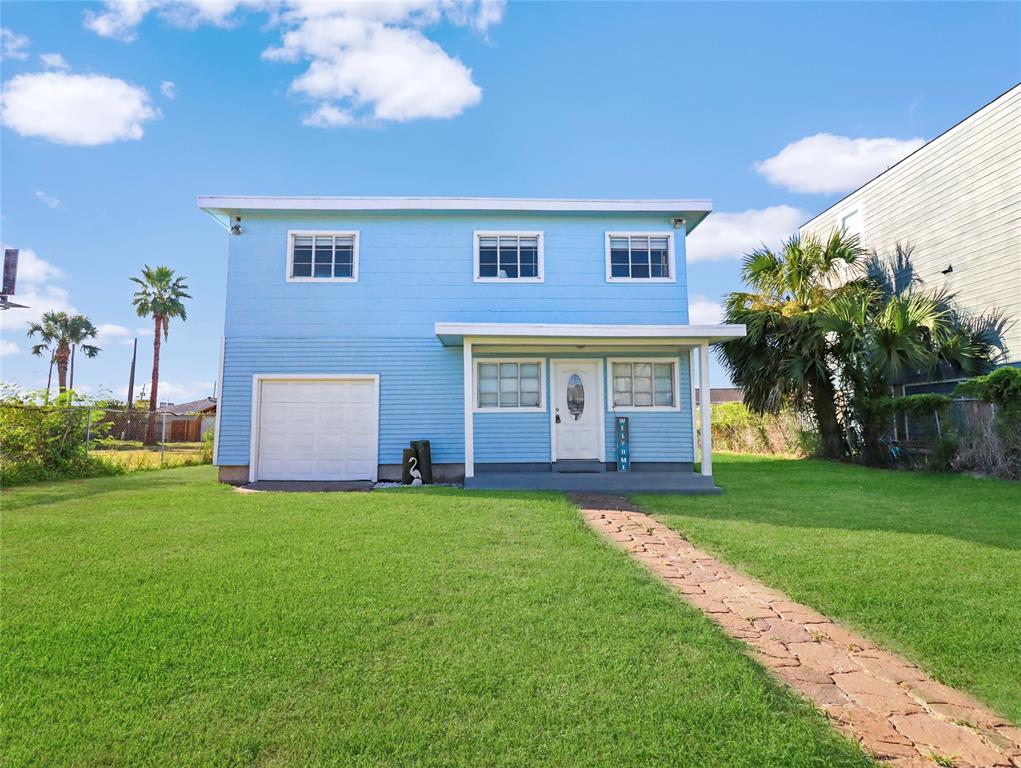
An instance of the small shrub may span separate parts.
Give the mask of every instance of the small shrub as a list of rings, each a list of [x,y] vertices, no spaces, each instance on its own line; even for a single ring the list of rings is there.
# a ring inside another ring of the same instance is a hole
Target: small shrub
[[[214,433],[214,429],[209,429],[202,437],[202,444],[201,455],[202,463],[207,463],[211,464],[213,461]]]

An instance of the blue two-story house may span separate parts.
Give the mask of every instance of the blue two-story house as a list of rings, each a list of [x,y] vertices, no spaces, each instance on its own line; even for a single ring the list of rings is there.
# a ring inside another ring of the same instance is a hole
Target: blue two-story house
[[[708,407],[701,412],[700,474],[692,472],[697,453],[693,371],[698,360],[703,391],[708,391],[709,344],[743,335],[743,326],[689,325],[684,238],[711,212],[707,200],[594,200],[207,196],[198,203],[228,230],[228,275],[215,456],[222,482],[281,481],[399,480],[403,450],[411,440],[429,439],[436,480],[464,480],[466,487],[713,491]],[[627,459],[628,472],[617,472],[618,459]]]

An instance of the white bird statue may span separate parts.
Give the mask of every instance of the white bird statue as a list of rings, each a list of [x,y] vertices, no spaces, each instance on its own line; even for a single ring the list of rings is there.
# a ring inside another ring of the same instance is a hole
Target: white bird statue
[[[420,486],[423,484],[421,472],[417,468],[418,462],[416,456],[411,456],[409,463],[409,473],[412,477],[411,486]]]

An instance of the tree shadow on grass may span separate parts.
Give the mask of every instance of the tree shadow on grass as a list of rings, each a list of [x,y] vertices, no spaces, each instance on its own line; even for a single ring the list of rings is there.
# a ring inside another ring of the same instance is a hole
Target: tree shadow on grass
[[[943,536],[1007,550],[1021,550],[1021,484],[990,478],[976,478],[964,475],[874,469],[820,460],[781,459],[769,457],[723,456],[716,466],[717,483],[725,490],[721,497],[635,496],[636,502],[647,511],[667,517],[673,514],[689,517],[805,528],[818,528]]]

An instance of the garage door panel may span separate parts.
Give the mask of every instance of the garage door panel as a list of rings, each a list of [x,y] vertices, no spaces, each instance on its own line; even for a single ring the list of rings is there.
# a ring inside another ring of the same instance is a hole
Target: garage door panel
[[[378,412],[375,380],[262,381],[259,405],[257,477],[261,479],[300,480],[342,480],[373,479],[376,473],[378,437]]]

